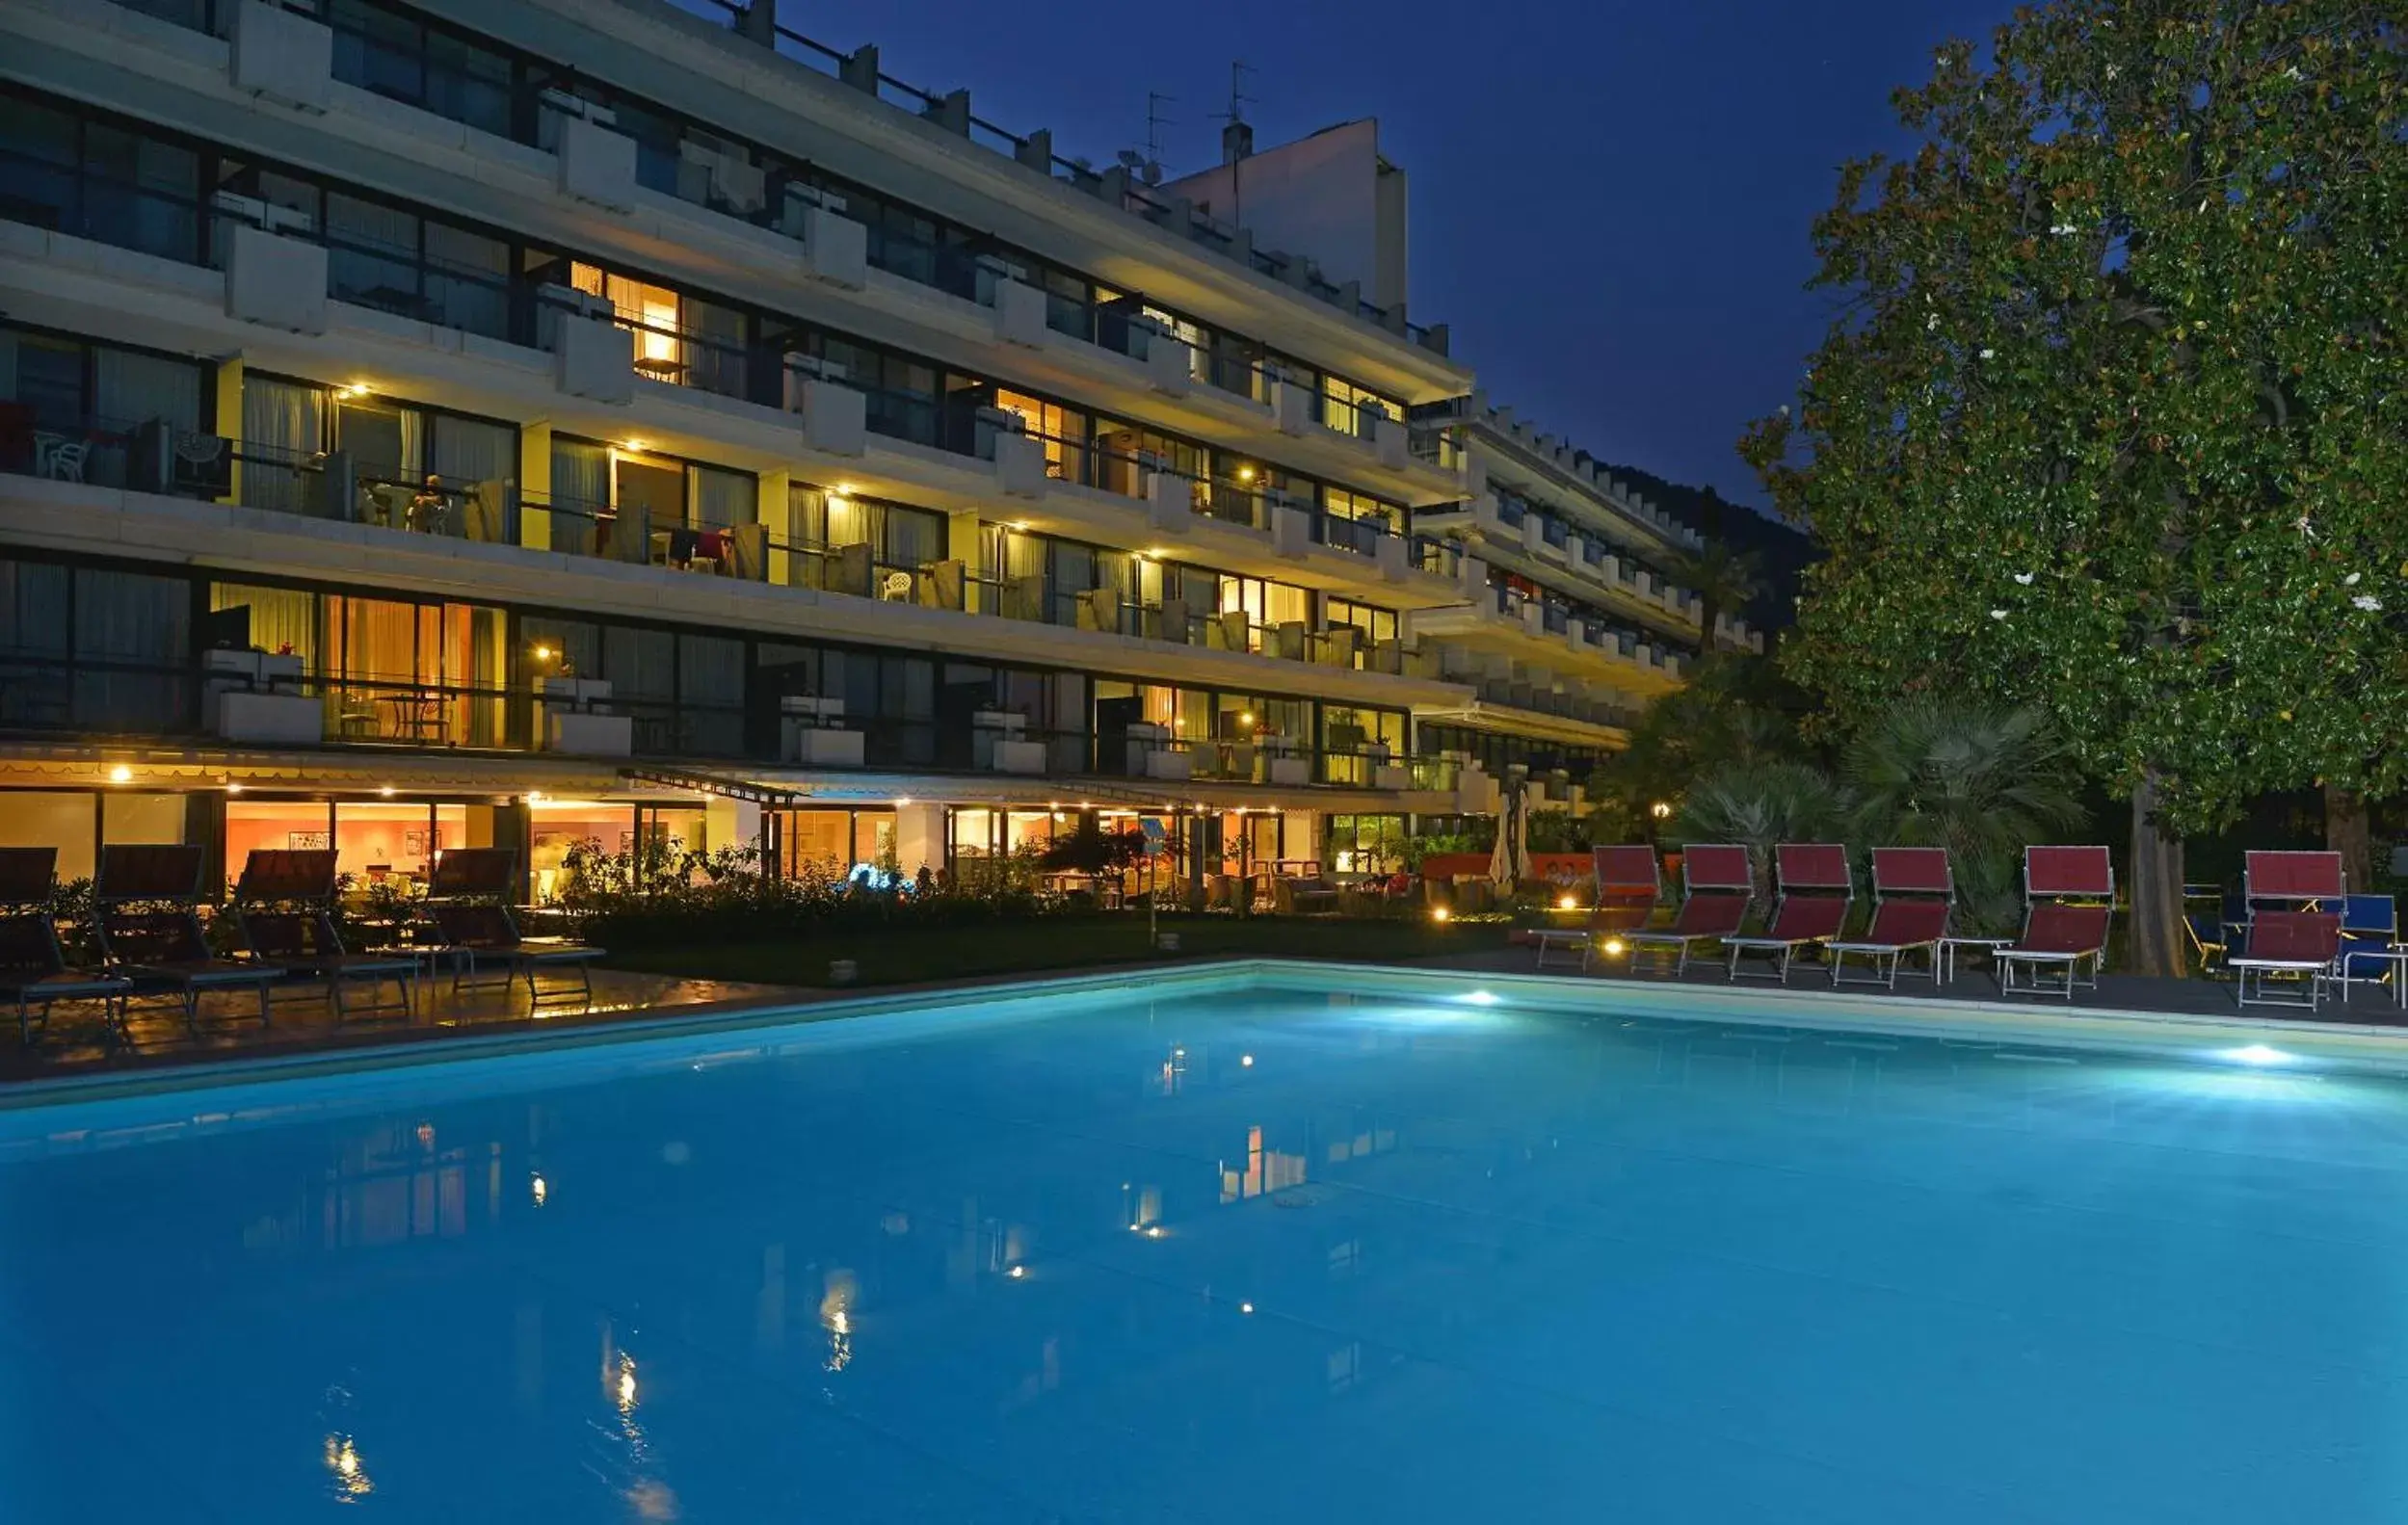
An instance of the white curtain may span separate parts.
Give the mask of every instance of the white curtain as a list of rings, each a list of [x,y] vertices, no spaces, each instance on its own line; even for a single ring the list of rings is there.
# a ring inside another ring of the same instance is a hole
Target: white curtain
[[[448,486],[468,486],[479,482],[516,479],[517,440],[515,429],[448,416],[437,416],[431,421],[432,450],[426,459],[428,469],[440,475]]]
[[[305,480],[298,466],[323,450],[326,395],[320,388],[265,378],[246,377],[243,389],[244,501],[251,506],[289,513],[303,513],[306,499]]]
[[[815,487],[795,485],[790,487],[788,536],[790,543],[806,545],[824,545],[829,543],[827,537],[828,525],[827,494]]]
[[[879,544],[884,514],[883,506],[865,503],[858,499],[831,496],[826,501],[827,534],[826,544],[835,546],[867,543],[874,547]]]
[[[582,441],[556,439],[553,446],[551,469],[551,496],[553,503],[588,509],[610,504],[609,458],[604,446]]]
[[[688,497],[693,507],[695,526],[701,529],[726,530],[755,522],[757,511],[757,485],[750,474],[700,465],[692,467]]]

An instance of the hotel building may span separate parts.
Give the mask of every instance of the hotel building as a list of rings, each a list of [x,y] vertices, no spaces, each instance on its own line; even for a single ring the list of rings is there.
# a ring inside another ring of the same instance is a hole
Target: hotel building
[[[514,845],[543,897],[572,842],[759,845],[781,871],[811,859],[952,869],[1066,829],[1084,813],[1158,817],[1187,877],[1238,857],[1363,867],[1393,853],[1412,818],[1493,810],[1499,781],[1565,794],[1650,693],[1679,682],[1702,634],[1663,568],[1686,534],[1560,448],[1485,408],[1441,329],[1408,321],[1402,296],[1402,177],[1382,161],[1331,155],[1315,173],[1371,175],[1379,271],[1275,245],[1282,214],[1090,169],[973,115],[967,92],[925,93],[777,24],[770,1],[714,19],[654,0],[86,0],[0,10],[0,840],[55,844],[70,879],[109,841],[197,840],[231,868],[254,846],[335,845],[346,870],[414,878],[442,845]]]

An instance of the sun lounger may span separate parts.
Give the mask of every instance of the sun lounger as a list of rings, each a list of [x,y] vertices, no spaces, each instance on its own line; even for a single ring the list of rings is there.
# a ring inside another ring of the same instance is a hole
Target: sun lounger
[[[1993,953],[1993,964],[2001,993],[2060,994],[2070,1001],[2077,988],[2096,986],[2110,932],[2114,884],[2109,850],[2104,846],[2050,846],[2025,849],[2026,922],[2019,940]],[[2082,979],[2083,964],[2089,965],[2089,980]]]
[[[1833,984],[1877,985],[1893,989],[1901,973],[1918,973],[1938,981],[1941,942],[1947,935],[1951,907],[1947,902],[1932,899],[1892,899],[1877,904],[1871,922],[1861,936],[1847,940],[1835,939],[1826,943]],[[1851,976],[1845,971],[1850,958],[1863,958],[1871,970],[1867,976]],[[1925,967],[1918,971],[1908,966],[1908,956],[1918,952],[1925,956]]]
[[[2348,897],[2342,855],[2331,851],[2256,850],[2244,854],[2242,903],[2246,921],[2235,938],[2242,953],[2226,957],[2225,965],[2236,974],[2236,998],[2238,1005],[2280,1005],[2315,1009],[2326,979],[2342,980],[2342,929]],[[2268,994],[2270,975],[2281,987],[2297,978],[2305,986],[2302,1000]]]
[[[448,849],[437,855],[430,881],[429,909],[441,940],[454,958],[453,988],[492,982],[478,979],[480,965],[499,965],[503,986],[523,977],[532,1004],[592,1001],[591,965],[605,950],[563,940],[522,937],[508,903],[516,879],[516,854],[507,848]],[[573,971],[577,983],[544,990],[539,976],[547,971]]]
[[[1954,897],[1952,871],[1945,849],[1934,847],[1883,847],[1872,850],[1871,862],[1875,907],[1869,926],[1855,938],[1834,938],[1825,943],[1833,984],[1877,985],[1893,989],[1901,973],[1921,973],[1939,983],[1942,941],[1948,935]],[[1868,975],[1851,978],[1846,969],[1851,958],[1864,960],[1870,969]],[[1925,956],[1925,967],[1918,972],[1907,966],[1908,956],[1918,952]]]
[[[1551,949],[1580,950],[1582,967],[1587,968],[1601,943],[1645,926],[1660,898],[1660,876],[1654,849],[1642,843],[1598,847],[1592,853],[1597,902],[1584,926],[1576,928],[1541,928],[1535,935],[1538,968],[1546,968]]]
[[[96,929],[110,973],[131,979],[138,994],[146,988],[171,992],[179,997],[188,1028],[197,1030],[201,1000],[209,991],[250,989],[255,992],[262,1025],[272,1022],[268,988],[286,972],[282,966],[254,960],[238,961],[218,958],[210,951],[197,912],[202,859],[199,847],[174,844],[105,845],[94,888]]]
[[[37,1018],[46,1032],[51,1005],[58,1001],[91,1000],[99,1002],[111,1037],[123,1039],[123,1000],[132,983],[121,977],[68,967],[59,945],[55,921],[55,848],[0,848],[0,999],[16,1005],[22,1042],[32,1044]]]
[[[1771,921],[1760,934],[1725,936],[1723,941],[1728,957],[1727,979],[1739,979],[1741,957],[1753,954],[1765,956],[1774,965],[1772,973],[1748,977],[1776,979],[1784,984],[1799,950],[1825,942],[1843,932],[1853,900],[1853,881],[1844,845],[1837,844],[1780,844],[1774,852],[1779,896]]]
[[[355,954],[347,951],[331,913],[337,888],[336,855],[333,850],[254,850],[249,856],[233,896],[234,910],[252,958],[318,984],[338,1024],[352,1014],[345,986],[363,983],[368,988],[368,1004],[358,1009],[362,1014],[398,1012],[407,1019],[412,1012],[412,986],[419,968],[415,959],[392,954]],[[380,999],[387,983],[395,986],[396,1000]]]
[[[1642,953],[1670,957],[1673,975],[1682,975],[1697,944],[1720,941],[1740,933],[1755,900],[1753,873],[1745,847],[1726,844],[1690,844],[1682,854],[1684,899],[1673,924],[1667,928],[1635,930],[1624,935],[1636,957]]]
[[[2286,1006],[2315,1011],[2325,980],[2339,977],[2342,918],[2338,911],[2265,909],[2256,912],[2247,926],[2240,952],[2227,956],[2226,966],[2236,974],[2236,1004]],[[2268,993],[2268,977],[2298,981],[2303,994],[2297,997]]]
[[[433,916],[444,944],[458,953],[453,983],[454,990],[481,983],[477,976],[480,965],[497,965],[503,970],[503,985],[523,977],[532,1002],[539,1005],[551,1001],[590,1001],[592,997],[590,964],[603,955],[601,949],[567,942],[521,938],[509,908],[496,903],[448,903],[433,907]],[[539,984],[539,974],[553,970],[572,971],[578,979],[575,987],[545,990]]]

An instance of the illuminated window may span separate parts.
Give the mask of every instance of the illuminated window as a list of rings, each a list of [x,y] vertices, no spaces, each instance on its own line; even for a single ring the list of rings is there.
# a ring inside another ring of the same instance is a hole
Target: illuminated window
[[[1028,395],[1006,390],[995,392],[995,408],[1020,416],[1023,432],[1041,439],[1050,479],[1077,482],[1083,479],[1087,421],[1082,413]]]

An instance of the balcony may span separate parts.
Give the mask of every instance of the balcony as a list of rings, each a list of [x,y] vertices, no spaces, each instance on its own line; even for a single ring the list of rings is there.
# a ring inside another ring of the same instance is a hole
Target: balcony
[[[218,498],[229,490],[234,447],[225,438],[189,430],[162,417],[141,420],[52,416],[22,403],[0,402],[0,473],[100,486],[204,499]]]

